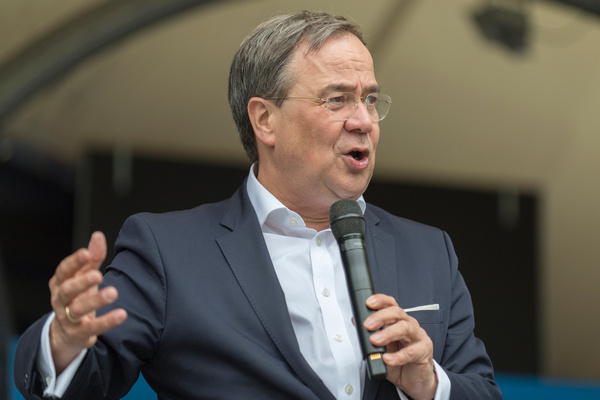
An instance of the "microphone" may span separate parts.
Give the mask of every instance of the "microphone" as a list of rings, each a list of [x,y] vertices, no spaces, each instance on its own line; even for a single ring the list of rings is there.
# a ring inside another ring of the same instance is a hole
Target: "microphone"
[[[333,234],[339,245],[355,319],[355,323],[363,356],[365,360],[370,380],[381,379],[387,377],[387,370],[382,358],[384,349],[373,345],[369,339],[371,332],[364,327],[363,322],[373,311],[366,306],[366,299],[374,294],[373,285],[369,267],[364,237],[365,233],[365,220],[359,205],[356,201],[349,199],[344,199],[333,203],[330,209],[330,224]]]

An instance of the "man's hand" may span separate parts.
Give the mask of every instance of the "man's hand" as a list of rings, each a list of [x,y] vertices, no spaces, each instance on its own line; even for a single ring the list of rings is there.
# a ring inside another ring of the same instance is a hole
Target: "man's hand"
[[[430,400],[434,398],[438,382],[433,361],[433,343],[425,331],[416,320],[401,309],[393,297],[380,294],[376,294],[367,299],[367,306],[377,311],[367,318],[363,325],[370,331],[374,331],[383,327],[381,331],[374,333],[369,340],[376,346],[385,346],[386,350],[383,359],[388,368],[388,380],[407,395],[416,400]]]
[[[52,307],[56,315],[50,326],[50,344],[57,374],[58,376],[82,350],[92,347],[96,342],[99,335],[123,323],[127,317],[125,309],[116,309],[100,317],[96,317],[96,310],[114,302],[118,296],[117,290],[113,287],[106,287],[99,291],[99,285],[103,282],[103,277],[99,269],[106,256],[107,249],[105,236],[100,232],[94,232],[91,237],[88,247],[80,249],[63,260],[59,265],[49,283]]]

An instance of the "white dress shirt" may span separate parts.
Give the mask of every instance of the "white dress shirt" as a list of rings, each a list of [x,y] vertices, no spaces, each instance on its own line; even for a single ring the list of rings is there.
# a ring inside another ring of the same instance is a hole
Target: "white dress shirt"
[[[361,400],[366,368],[361,353],[357,332],[354,324],[352,311],[339,249],[330,228],[319,232],[306,226],[302,218],[296,213],[288,209],[259,183],[253,172],[255,165],[250,168],[247,191],[258,218],[277,276],[284,293],[292,324],[302,355],[328,388],[338,399]],[[46,383],[45,396],[62,397],[87,351],[83,351],[60,376],[56,377],[49,341],[49,326],[55,314],[51,314],[46,322],[41,339],[42,348],[38,356],[37,365]],[[450,382],[445,372],[434,360],[439,383],[434,400],[448,400],[450,396]],[[367,206],[362,196],[357,200],[363,212]],[[402,392],[397,390],[402,400],[410,400]]]
[[[366,367],[362,357],[357,333],[354,322],[340,251],[330,228],[319,232],[306,226],[302,218],[296,213],[288,209],[257,181],[252,165],[247,183],[247,191],[258,218],[276,273],[284,293],[293,328],[302,354],[309,364],[337,399],[361,399]],[[450,396],[450,382],[445,371],[434,361],[439,383],[434,400],[448,400]],[[362,195],[357,201],[364,213],[366,205]],[[409,400],[402,392],[398,391],[402,400]]]
[[[255,210],[278,278],[284,293],[293,328],[302,354],[306,360],[332,393],[339,399],[360,400],[365,368],[362,358],[356,329],[353,325],[353,316],[338,245],[330,229],[319,232],[306,226],[300,215],[288,209],[259,183],[254,174],[250,173],[247,190]],[[364,211],[364,200],[360,199],[359,203]]]

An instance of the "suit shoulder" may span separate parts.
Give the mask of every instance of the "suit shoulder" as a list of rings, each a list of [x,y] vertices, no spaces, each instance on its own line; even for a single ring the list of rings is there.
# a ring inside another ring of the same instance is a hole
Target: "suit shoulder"
[[[435,268],[442,266],[449,266],[451,271],[456,272],[458,261],[452,241],[446,231],[436,227],[394,215],[378,207],[369,204],[365,213],[365,217],[367,221],[367,227],[372,229],[374,237],[386,237],[394,242],[397,250],[405,257],[412,257],[412,265],[422,265],[427,264],[426,260],[430,261],[428,265],[436,266]]]
[[[402,230],[406,230],[414,232],[418,232],[423,234],[438,235],[443,234],[443,230],[439,228],[406,218],[397,216],[379,207],[369,203],[367,206],[366,218],[369,218],[369,215],[374,218],[374,222],[383,229]]]
[[[137,213],[127,218],[126,224],[130,223],[141,222],[154,227],[184,227],[190,225],[198,227],[207,224],[218,224],[228,201],[227,199],[219,202],[203,204],[189,209],[177,210],[159,213],[147,212],[143,212]]]

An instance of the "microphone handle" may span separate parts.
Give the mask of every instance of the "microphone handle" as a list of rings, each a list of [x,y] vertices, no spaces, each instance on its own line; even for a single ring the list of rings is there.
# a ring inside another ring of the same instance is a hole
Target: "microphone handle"
[[[383,347],[374,346],[368,339],[373,332],[367,330],[363,324],[367,317],[375,311],[366,307],[366,302],[367,298],[374,294],[373,285],[368,262],[364,239],[358,235],[358,237],[350,238],[345,238],[340,243],[340,247],[342,260],[346,274],[346,279],[353,309],[355,319],[355,323],[363,356],[367,365],[367,369],[370,379],[374,380],[379,379],[384,379],[387,375],[387,370],[382,358],[384,351]]]

